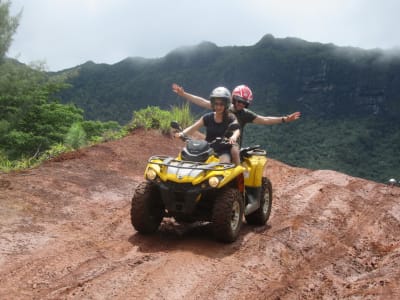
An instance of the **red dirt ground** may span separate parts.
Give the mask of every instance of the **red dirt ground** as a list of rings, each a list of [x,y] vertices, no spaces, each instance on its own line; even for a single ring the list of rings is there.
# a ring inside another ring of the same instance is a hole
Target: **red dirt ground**
[[[143,180],[142,174],[149,156],[155,154],[176,155],[183,143],[153,132],[138,131],[122,140],[109,142],[71,153],[27,171],[0,175],[0,299],[400,299],[400,188],[388,186],[328,170],[310,170],[292,167],[274,160],[269,160],[269,174],[274,190],[272,214],[266,226],[255,227],[244,224],[239,240],[231,244],[222,244],[214,240],[207,226],[182,226],[167,220],[163,222],[158,233],[152,236],[140,236],[130,224],[130,200],[138,183]]]

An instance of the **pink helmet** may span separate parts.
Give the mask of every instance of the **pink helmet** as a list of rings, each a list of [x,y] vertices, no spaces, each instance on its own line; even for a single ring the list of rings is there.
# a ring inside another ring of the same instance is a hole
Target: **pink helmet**
[[[232,102],[235,103],[236,101],[243,102],[247,108],[251,103],[252,103],[253,99],[252,91],[251,90],[248,86],[244,85],[240,85],[235,87],[232,93]]]

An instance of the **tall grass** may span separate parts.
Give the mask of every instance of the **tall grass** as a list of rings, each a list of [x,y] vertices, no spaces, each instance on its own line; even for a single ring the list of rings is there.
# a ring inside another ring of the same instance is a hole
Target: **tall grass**
[[[154,106],[148,106],[147,108],[136,111],[133,113],[133,117],[129,127],[132,129],[140,128],[149,129],[156,129],[160,130],[164,134],[169,133],[171,129],[170,126],[171,121],[176,121],[184,128],[190,125],[194,122],[194,117],[191,112],[188,104],[186,103],[179,107],[173,106],[170,111],[163,110],[158,107]]]
[[[73,150],[73,148],[69,146],[59,143],[54,145],[39,156],[27,157],[22,157],[18,160],[8,160],[5,155],[0,155],[0,171],[9,172],[15,170],[22,170],[34,167],[42,163],[42,162],[58,156],[63,153],[68,152]]]

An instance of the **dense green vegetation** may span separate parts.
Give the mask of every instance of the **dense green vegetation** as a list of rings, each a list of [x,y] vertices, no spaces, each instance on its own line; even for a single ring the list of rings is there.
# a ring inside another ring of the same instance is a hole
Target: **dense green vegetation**
[[[53,97],[54,93],[66,87],[61,78],[49,78],[47,74],[41,70],[30,68],[7,60],[0,65],[0,168],[4,170],[26,166],[34,165],[44,157],[49,157],[48,151],[55,147],[53,153],[59,153],[61,148],[65,151],[78,148],[102,139],[103,134],[110,131],[118,133],[122,127],[115,121],[102,122],[83,119],[83,110],[72,104],[61,104],[57,99]]]
[[[47,78],[46,73],[7,61],[0,66],[0,141],[1,149],[6,155],[12,159],[16,159],[22,155],[30,156],[47,149],[53,144],[63,141],[63,137],[73,123],[83,121],[83,111],[72,104],[67,105],[61,104],[51,97],[52,94],[62,88],[62,82]]]
[[[356,176],[381,182],[385,182],[392,177],[398,178],[400,161],[399,153],[400,137],[400,124],[394,123],[389,128],[386,123],[371,117],[355,121],[344,119],[328,120],[307,118],[295,123],[271,126],[249,125],[245,133],[245,144],[261,144],[267,151],[269,156],[280,160],[292,165],[313,169],[332,169]]]

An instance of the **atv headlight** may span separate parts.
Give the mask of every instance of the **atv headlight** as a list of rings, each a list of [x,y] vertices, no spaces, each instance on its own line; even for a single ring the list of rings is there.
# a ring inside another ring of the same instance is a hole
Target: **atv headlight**
[[[150,180],[154,180],[157,176],[157,174],[155,170],[150,168],[147,170],[146,177]]]
[[[219,178],[215,177],[210,177],[208,181],[209,185],[214,188],[217,187],[220,181]]]

